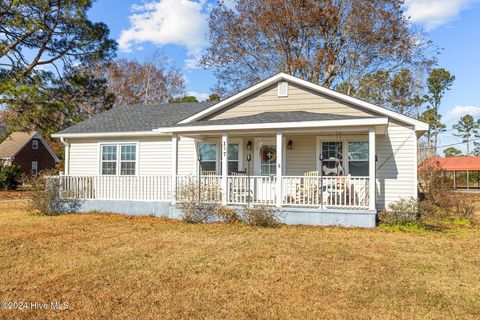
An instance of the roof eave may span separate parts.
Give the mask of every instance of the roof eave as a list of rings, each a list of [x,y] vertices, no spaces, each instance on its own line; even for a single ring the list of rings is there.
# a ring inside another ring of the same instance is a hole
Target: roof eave
[[[126,137],[130,136],[134,137],[139,136],[161,136],[166,134],[156,131],[144,131],[122,132],[108,132],[86,133],[56,133],[51,135],[52,138],[86,138],[107,137]]]

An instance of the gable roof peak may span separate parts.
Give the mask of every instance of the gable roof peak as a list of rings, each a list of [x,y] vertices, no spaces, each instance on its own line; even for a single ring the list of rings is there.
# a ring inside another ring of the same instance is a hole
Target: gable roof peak
[[[425,123],[415,119],[373,104],[364,101],[338,92],[288,74],[284,72],[280,72],[232,96],[215,104],[210,107],[187,118],[179,122],[180,124],[189,123],[193,121],[199,120],[230,105],[256,93],[265,88],[280,81],[286,81],[336,99],[355,106],[387,117],[415,127],[415,130],[423,132],[428,130],[428,125]]]

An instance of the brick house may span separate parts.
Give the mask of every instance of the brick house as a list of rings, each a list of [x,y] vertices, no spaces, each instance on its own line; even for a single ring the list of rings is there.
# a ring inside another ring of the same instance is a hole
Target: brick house
[[[36,132],[12,132],[0,145],[0,161],[4,165],[8,165],[14,163],[18,164],[24,174],[35,176],[41,171],[54,168],[59,159],[42,136]]]

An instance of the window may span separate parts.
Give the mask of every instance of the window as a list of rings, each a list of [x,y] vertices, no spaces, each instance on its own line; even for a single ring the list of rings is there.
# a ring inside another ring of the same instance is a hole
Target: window
[[[123,175],[135,175],[136,157],[136,146],[134,145],[122,145],[121,147],[120,170],[120,174]]]
[[[369,153],[369,149],[368,142],[348,142],[348,172],[353,176],[369,176],[369,163],[368,159]]]
[[[202,175],[204,171],[208,171],[212,172],[212,171],[216,172],[217,168],[216,166],[217,156],[217,145],[215,144],[209,144],[202,143],[198,144],[198,150],[200,157],[201,155],[200,168]]]
[[[201,160],[200,164],[201,174],[204,172],[217,172],[217,158],[219,162],[219,171],[221,172],[222,163],[222,159],[216,155],[222,154],[219,149],[220,145],[213,143],[198,143],[198,151],[201,156]],[[237,143],[233,143],[228,145],[228,172],[229,176],[233,172],[238,172],[240,167],[240,152],[239,147],[241,146]]]
[[[343,142],[322,142],[322,148],[323,164],[322,168],[323,172],[323,175],[343,175],[344,173],[342,164],[343,154]]]
[[[102,175],[116,175],[117,161],[117,146],[115,145],[103,145],[102,148],[102,167],[101,169]]]
[[[239,144],[229,144],[228,147],[228,174],[230,175],[234,172],[238,172],[239,170]]]
[[[101,145],[101,174],[104,175],[136,175],[136,145],[130,144],[119,144],[117,145]]]
[[[276,159],[277,154],[276,153],[276,147],[275,143],[270,145],[263,145],[261,149],[260,162],[260,173],[262,176],[275,175],[276,173],[277,162]]]
[[[278,97],[287,97],[288,95],[288,82],[279,82],[278,85]]]
[[[37,176],[38,172],[38,163],[35,161],[34,160],[31,164],[31,175],[33,176]]]
[[[38,140],[32,140],[32,148],[33,150],[37,150],[38,148]]]
[[[238,172],[239,170],[239,144],[229,144],[228,147],[228,175],[230,175],[234,172]],[[220,170],[221,172],[222,164],[222,160],[220,160]]]

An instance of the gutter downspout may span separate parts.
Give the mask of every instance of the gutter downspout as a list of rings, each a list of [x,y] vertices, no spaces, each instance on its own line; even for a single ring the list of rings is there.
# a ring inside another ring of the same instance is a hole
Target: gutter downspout
[[[64,175],[66,175],[68,176],[70,172],[69,168],[70,160],[70,144],[66,141],[64,137],[60,137],[60,139],[61,143],[65,146],[64,165]]]

